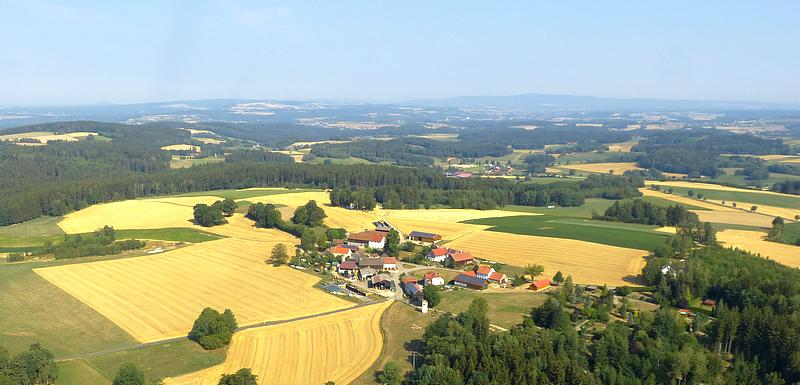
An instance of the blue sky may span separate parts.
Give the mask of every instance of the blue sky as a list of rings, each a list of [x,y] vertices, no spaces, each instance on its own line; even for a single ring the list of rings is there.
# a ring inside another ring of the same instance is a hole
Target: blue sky
[[[68,2],[49,0],[16,1],[0,0],[0,105],[114,103],[207,98],[355,99],[380,101],[472,95],[503,95],[525,93],[549,93],[625,97],[800,102],[800,1],[776,1],[451,1],[185,2],[152,1]]]

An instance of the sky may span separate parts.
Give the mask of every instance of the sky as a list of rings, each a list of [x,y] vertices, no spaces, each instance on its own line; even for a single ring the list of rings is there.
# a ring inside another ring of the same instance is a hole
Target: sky
[[[473,95],[506,95],[534,93],[677,99],[779,102],[800,103],[800,2],[796,1],[444,1],[297,1],[291,2],[247,1],[110,1],[0,0],[0,105],[126,103],[214,98],[327,99],[386,101]]]

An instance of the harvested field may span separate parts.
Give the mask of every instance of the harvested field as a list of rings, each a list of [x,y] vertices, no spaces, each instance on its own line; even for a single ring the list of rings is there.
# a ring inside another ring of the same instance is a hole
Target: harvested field
[[[485,231],[466,236],[447,244],[448,247],[470,251],[474,256],[518,266],[524,266],[528,264],[542,264],[545,268],[544,276],[551,276],[559,270],[565,275],[571,274],[577,283],[606,284],[613,286],[630,284],[635,281],[645,264],[644,258],[649,252],[642,250],[638,250],[568,239],[521,235]]]
[[[695,212],[701,221],[705,222],[731,224],[764,227],[766,228],[771,227],[771,223],[774,217],[741,211],[723,211],[701,210],[696,210]]]
[[[620,162],[618,163],[591,163],[567,165],[560,165],[559,168],[566,169],[574,169],[578,171],[601,173],[608,173],[611,169],[615,175],[622,175],[625,171],[642,169],[632,162]]]
[[[190,151],[199,152],[200,148],[197,146],[195,146],[187,144],[175,144],[173,145],[169,145],[161,147],[162,150],[173,151]]]
[[[193,227],[193,205],[200,203],[211,204],[221,198],[210,196],[194,196],[192,197],[176,197],[130,200],[94,205],[82,210],[66,215],[58,225],[65,233],[80,233],[93,231],[106,225],[110,225],[117,229],[151,229],[175,227]]]
[[[369,228],[374,228],[373,222],[380,218],[376,211],[369,212],[356,210],[351,210],[339,207],[329,206],[330,199],[328,193],[321,191],[315,191],[313,192],[306,192],[265,196],[248,198],[247,200],[254,203],[260,202],[284,205],[290,208],[282,211],[293,211],[297,207],[305,204],[311,200],[315,200],[320,207],[328,214],[324,224],[334,228],[344,228],[353,231],[358,231]]]
[[[607,151],[612,152],[631,152],[631,148],[639,143],[638,141],[628,141],[626,142],[616,143],[608,145],[609,150]]]
[[[791,245],[767,241],[763,239],[766,233],[757,231],[739,230],[728,229],[717,233],[717,238],[723,245],[742,249],[762,256],[791,267],[800,268],[800,247]]]
[[[765,218],[771,222],[774,217],[779,216],[792,221],[794,220],[795,215],[800,215],[800,207],[794,209],[757,204],[745,202],[737,202],[737,211],[740,211],[745,214],[750,214],[760,216]],[[752,206],[757,206],[757,211],[754,213],[750,213],[749,210]],[[709,202],[713,202],[722,205],[722,201],[716,200],[708,199]],[[730,206],[730,203],[726,204]]]
[[[256,242],[231,238],[195,244],[157,255],[36,269],[36,273],[97,311],[141,342],[147,342],[186,335],[201,310],[208,306],[219,309],[232,308],[240,325],[250,325],[266,321],[288,319],[348,307],[350,303],[313,288],[318,278],[287,267],[272,267],[264,262],[273,244],[285,240],[285,235],[276,230],[262,230],[275,235],[270,241]]]
[[[223,140],[215,139],[211,138],[199,137],[194,137],[193,140],[201,142],[207,144],[220,144],[226,142]]]
[[[257,228],[252,220],[245,218],[243,214],[236,213],[232,216],[227,218],[228,223],[223,225],[204,228],[205,231],[223,236],[245,240],[256,241],[263,241],[284,243],[291,250],[291,246],[297,244],[299,240],[287,233],[273,229]]]
[[[319,385],[331,380],[338,384],[348,384],[368,369],[381,353],[383,344],[380,326],[381,315],[391,302],[387,301],[380,304],[362,307],[328,315],[292,322],[247,330],[234,334],[226,360],[223,364],[183,376],[165,379],[166,385],[217,385],[220,375],[234,372],[241,368],[251,368],[258,378],[259,384]]]
[[[786,196],[788,195],[765,190],[747,189],[732,187],[709,183],[701,183],[681,181],[646,181],[645,185],[658,185],[662,187],[679,187],[706,190],[732,191],[739,192],[754,193],[767,194],[781,196]]]
[[[15,141],[21,139],[37,139],[42,143],[47,143],[50,141],[64,141],[73,142],[91,135],[96,136],[99,134],[95,132],[74,132],[61,134],[57,134],[53,132],[27,132],[29,133],[24,133],[4,135],[0,135],[0,141]]]
[[[640,188],[639,190],[645,197],[655,197],[665,199],[676,203],[704,208],[709,210],[722,211],[737,211],[735,208],[729,207],[704,201],[673,194],[668,194],[663,192],[652,190],[648,188]],[[695,212],[699,212],[703,210],[698,210]]]

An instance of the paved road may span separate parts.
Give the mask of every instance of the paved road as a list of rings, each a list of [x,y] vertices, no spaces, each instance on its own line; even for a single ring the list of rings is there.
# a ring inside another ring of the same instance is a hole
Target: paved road
[[[187,340],[189,336],[185,336],[150,342],[131,345],[100,351],[93,352],[75,356],[56,359],[55,362],[63,362],[102,356],[109,354],[126,351],[133,350]],[[365,303],[358,304],[351,307],[289,319],[270,321],[241,327],[236,330],[238,332],[245,330],[261,327],[281,324],[319,317],[346,311],[385,302],[388,298]]]

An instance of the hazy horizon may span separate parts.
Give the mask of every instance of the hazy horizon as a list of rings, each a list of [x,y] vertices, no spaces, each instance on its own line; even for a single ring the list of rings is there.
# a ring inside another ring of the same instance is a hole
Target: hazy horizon
[[[672,2],[665,4],[575,1],[554,3],[513,2],[498,4],[450,2],[361,3],[205,2],[201,3],[159,2],[116,3],[0,0],[0,33],[4,37],[4,59],[0,64],[0,105],[18,106],[120,104],[212,99],[345,100],[377,103],[467,96],[541,94],[708,101],[800,103],[800,52],[794,48],[800,39],[800,28],[793,19],[800,11],[800,2],[779,1],[751,4]]]

